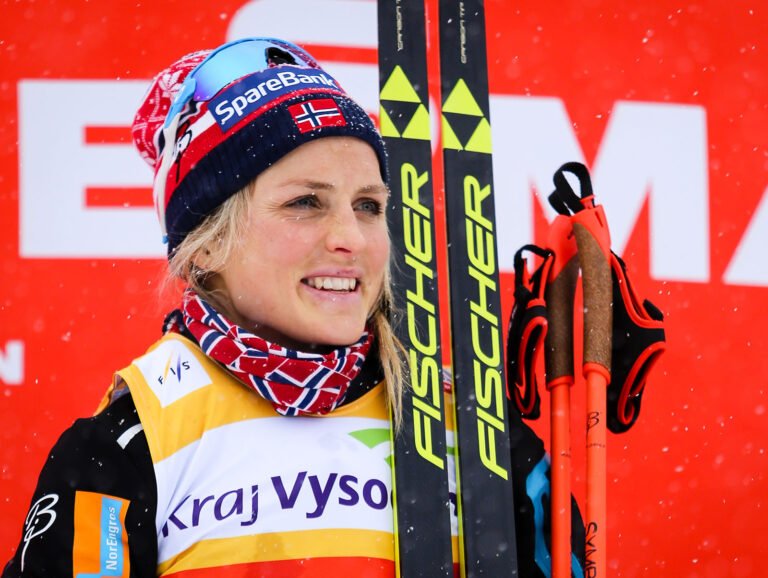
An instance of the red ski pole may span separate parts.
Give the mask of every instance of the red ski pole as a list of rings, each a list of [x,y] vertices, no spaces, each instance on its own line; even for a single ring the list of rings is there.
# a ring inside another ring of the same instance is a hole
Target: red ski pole
[[[548,244],[555,254],[546,289],[546,299],[549,318],[545,352],[546,386],[550,394],[550,401],[552,472],[551,491],[552,553],[552,578],[571,578],[571,490],[570,405],[570,389],[574,382],[573,338],[573,302],[579,267],[570,218],[558,215],[551,225]]]
[[[586,382],[586,414],[587,424],[586,451],[587,473],[585,574],[589,576],[606,577],[607,562],[606,553],[606,522],[607,516],[606,493],[606,440],[607,436],[606,393],[610,378],[612,338],[612,290],[610,236],[603,208],[594,206],[594,198],[591,194],[581,199],[585,209],[571,217],[577,245],[579,261],[582,272],[584,315],[584,358],[583,371]]]
[[[587,576],[604,577],[607,565],[605,549],[606,503],[606,392],[610,379],[613,316],[610,238],[603,207],[595,207],[591,183],[586,167],[579,163],[566,163],[554,174],[555,190],[549,198],[553,206],[564,218],[562,227],[575,238],[579,265],[582,271],[584,319],[583,373],[586,381],[587,436],[586,441],[587,475],[586,533],[586,547],[585,572]],[[564,173],[571,173],[579,180],[579,193],[575,192]],[[561,348],[572,355],[572,346],[563,340]],[[553,477],[556,469],[553,465]]]

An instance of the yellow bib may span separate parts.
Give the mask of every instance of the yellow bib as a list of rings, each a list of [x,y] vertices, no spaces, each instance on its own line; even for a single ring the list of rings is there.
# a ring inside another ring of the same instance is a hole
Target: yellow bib
[[[323,417],[282,417],[267,402],[204,355],[195,344],[177,334],[168,334],[118,375],[128,384],[146,434],[157,482],[158,573],[163,576],[190,573],[197,577],[218,575],[226,568],[227,576],[394,577],[393,512],[391,502],[391,447],[384,386],[380,384],[361,398]]]

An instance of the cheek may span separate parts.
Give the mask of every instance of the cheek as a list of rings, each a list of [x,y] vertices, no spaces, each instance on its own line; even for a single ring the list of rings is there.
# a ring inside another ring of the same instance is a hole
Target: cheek
[[[371,257],[372,263],[382,276],[388,264],[390,256],[390,240],[386,228],[385,230],[377,234],[370,246],[371,248]]]
[[[316,223],[316,219],[275,217],[270,219],[265,219],[266,223],[261,232],[264,242],[279,251],[284,251],[288,253],[308,252],[308,248],[317,246],[321,241],[324,229]]]
[[[249,232],[245,247],[248,252],[247,257],[256,264],[265,261],[279,260],[283,256],[288,256],[296,251],[295,246],[305,244],[303,237],[290,223],[277,219],[262,219],[254,222],[253,229]]]

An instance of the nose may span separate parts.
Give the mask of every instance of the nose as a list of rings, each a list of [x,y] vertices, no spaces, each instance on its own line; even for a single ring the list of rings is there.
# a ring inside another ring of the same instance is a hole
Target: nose
[[[334,211],[329,217],[326,235],[326,248],[333,252],[356,253],[362,250],[366,244],[366,239],[359,220],[356,213],[352,207],[346,207]]]

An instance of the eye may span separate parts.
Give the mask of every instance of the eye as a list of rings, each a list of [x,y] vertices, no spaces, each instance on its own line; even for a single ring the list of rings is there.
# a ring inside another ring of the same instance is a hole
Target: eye
[[[290,201],[286,204],[287,207],[303,209],[301,208],[315,208],[319,206],[319,201],[316,195],[312,194],[308,194],[294,199]]]
[[[357,203],[356,209],[367,213],[371,215],[380,215],[383,211],[382,203],[378,201],[371,199],[363,199]]]

